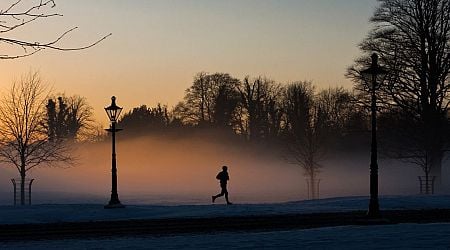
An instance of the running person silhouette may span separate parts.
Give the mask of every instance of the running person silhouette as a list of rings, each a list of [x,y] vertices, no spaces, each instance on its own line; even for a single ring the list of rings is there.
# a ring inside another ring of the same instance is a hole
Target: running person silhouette
[[[212,196],[212,202],[214,203],[217,198],[225,195],[225,198],[228,205],[229,205],[233,204],[229,201],[227,187],[227,183],[229,180],[229,176],[227,171],[228,167],[227,166],[223,166],[222,169],[222,171],[217,174],[216,179],[218,179],[220,181],[221,193],[214,196]]]

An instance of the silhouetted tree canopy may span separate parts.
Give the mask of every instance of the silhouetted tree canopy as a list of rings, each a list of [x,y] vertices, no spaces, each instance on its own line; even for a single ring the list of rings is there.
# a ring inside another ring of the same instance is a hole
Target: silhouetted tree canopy
[[[56,98],[49,98],[46,108],[47,106],[46,126],[48,135],[50,140],[67,139],[73,140],[78,139],[84,139],[90,136],[93,126],[92,107],[87,102],[85,98],[78,96],[73,96],[67,97],[63,95]]]
[[[161,133],[163,129],[170,128],[172,125],[177,126],[177,121],[174,121],[171,119],[166,106],[161,106],[163,105],[159,104],[155,107],[147,107],[146,105],[142,105],[139,107],[133,108],[130,112],[125,113],[119,121],[118,126],[125,128],[124,133],[135,135],[144,135],[148,134]]]
[[[224,73],[219,73],[209,74],[202,72],[195,76],[192,86],[186,90],[184,101],[179,103],[175,109],[175,115],[180,118],[183,122],[203,126],[212,126],[229,127],[233,126],[234,113],[238,102],[238,95],[236,91],[236,86],[239,84],[239,80],[232,77],[228,74]]]
[[[241,98],[241,104],[240,127],[243,133],[248,137],[250,141],[258,141],[262,138],[272,138],[278,136],[281,131],[282,114],[282,94],[283,90],[280,84],[275,83],[274,81],[266,78],[258,77],[250,80],[250,77],[246,77],[238,87]]]

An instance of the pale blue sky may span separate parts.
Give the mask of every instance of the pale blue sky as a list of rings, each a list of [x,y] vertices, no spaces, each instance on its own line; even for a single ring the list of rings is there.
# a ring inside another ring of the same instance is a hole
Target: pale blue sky
[[[365,37],[370,26],[368,21],[377,4],[377,0],[230,0],[226,1],[200,0],[136,0],[132,1],[118,0],[57,0],[57,10],[65,17],[50,19],[25,29],[15,35],[26,38],[44,38],[53,37],[71,27],[79,25],[79,30],[74,33],[63,44],[69,46],[82,45],[111,32],[112,36],[94,48],[79,52],[44,52],[29,58],[10,61],[0,61],[0,87],[9,87],[11,80],[30,70],[40,70],[43,77],[59,91],[86,96],[98,114],[103,112],[102,108],[107,104],[111,95],[117,95],[119,103],[127,109],[143,104],[154,104],[161,102],[171,106],[181,99],[195,72],[227,72],[236,77],[264,75],[280,82],[300,80],[311,80],[319,87],[342,85],[351,88],[351,82],[344,77],[345,70],[359,54],[357,44]],[[0,7],[5,8],[3,0]]]

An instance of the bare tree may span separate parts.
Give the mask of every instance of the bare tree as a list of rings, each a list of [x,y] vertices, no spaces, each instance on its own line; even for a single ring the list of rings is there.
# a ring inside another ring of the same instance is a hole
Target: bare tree
[[[336,132],[336,135],[343,132],[351,116],[354,109],[353,97],[351,93],[347,90],[342,87],[337,87],[331,88],[322,90],[318,93],[316,98],[326,116],[328,120],[327,122],[331,129]]]
[[[46,113],[46,102],[48,98],[48,91],[37,73],[31,74],[31,73],[18,82],[14,82],[9,92],[0,99],[0,161],[11,164],[16,167],[20,175],[21,181],[21,204],[25,205],[25,180],[27,172],[36,167],[45,165],[49,166],[59,162],[70,164],[73,159],[70,155],[68,145],[63,141],[49,141],[47,132],[44,126],[44,121]]]
[[[55,0],[36,0],[28,1],[16,0],[13,2],[8,4],[4,9],[0,10],[0,44],[4,44],[8,45],[9,49],[16,49],[16,51],[11,54],[0,54],[0,59],[14,59],[29,56],[46,49],[65,51],[82,50],[92,47],[99,43],[112,34],[109,34],[90,44],[83,46],[71,48],[61,46],[60,43],[64,38],[79,27],[74,27],[67,30],[58,35],[54,39],[47,41],[33,41],[7,37],[8,35],[19,29],[32,23],[36,23],[40,20],[63,16],[60,14],[50,10],[56,6]],[[17,51],[18,47],[22,52]]]
[[[287,133],[287,142],[289,153],[288,159],[291,163],[299,165],[303,170],[308,182],[308,197],[314,199],[318,197],[318,186],[319,182],[318,175],[322,166],[320,163],[323,159],[326,153],[328,133],[327,114],[325,113],[321,103],[317,101],[312,84],[309,82],[297,82],[287,86],[285,94],[285,107],[287,119],[286,118],[288,132]]]
[[[424,138],[420,140],[425,141],[427,160],[431,173],[435,175],[440,183],[443,154],[448,142],[444,135],[448,129],[447,112],[450,102],[449,96],[450,90],[449,80],[450,64],[450,0],[379,0],[380,5],[374,14],[371,20],[374,26],[360,46],[361,50],[367,55],[355,61],[356,65],[349,70],[349,75],[355,77],[360,82],[357,76],[360,69],[366,65],[368,56],[373,52],[379,53],[382,64],[386,66],[390,72],[387,78],[387,84],[383,85],[378,92],[380,96],[379,100],[384,102],[384,105],[393,105],[399,107],[405,112],[420,120],[424,127]]]
[[[219,73],[209,74],[202,72],[195,76],[192,86],[186,90],[184,101],[177,105],[175,112],[184,122],[197,125],[220,126],[231,126],[234,111],[236,108],[238,99],[236,100],[238,95],[235,89],[239,82],[239,80],[234,78],[226,73]]]

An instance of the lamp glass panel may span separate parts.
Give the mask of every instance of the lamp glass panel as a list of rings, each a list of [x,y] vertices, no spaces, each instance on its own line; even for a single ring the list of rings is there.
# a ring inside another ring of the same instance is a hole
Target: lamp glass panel
[[[382,68],[378,66],[379,67],[371,67],[360,72],[360,74],[364,82],[371,84],[373,79],[374,74],[376,76],[376,80],[375,78],[377,84],[381,84],[384,81],[387,74],[387,71]]]

